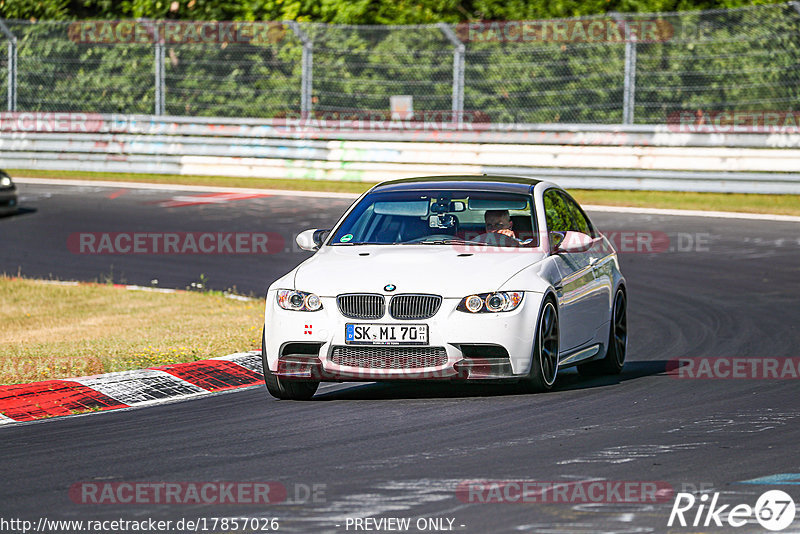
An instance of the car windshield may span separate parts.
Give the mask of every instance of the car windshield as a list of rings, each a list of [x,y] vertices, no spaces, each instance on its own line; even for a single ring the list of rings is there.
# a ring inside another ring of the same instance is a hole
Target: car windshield
[[[333,245],[364,245],[418,244],[441,245],[471,243],[482,245],[509,247],[538,247],[538,240],[530,195],[481,191],[432,190],[427,191],[378,192],[369,194],[360,201],[335,231],[329,243]]]

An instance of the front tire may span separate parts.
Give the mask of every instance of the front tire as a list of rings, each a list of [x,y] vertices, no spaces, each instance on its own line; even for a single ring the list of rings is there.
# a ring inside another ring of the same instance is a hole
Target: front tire
[[[603,359],[590,362],[578,366],[578,370],[581,375],[587,376],[610,375],[620,374],[624,365],[627,349],[627,311],[626,296],[623,289],[619,288],[616,293],[612,312],[607,351]]]
[[[558,368],[559,342],[559,326],[557,309],[553,300],[548,298],[542,307],[538,320],[530,371],[524,382],[526,389],[532,392],[545,392],[551,390],[556,380]]]
[[[262,331],[262,364],[265,382],[268,391],[273,397],[283,400],[307,400],[311,399],[318,389],[319,381],[301,380],[288,380],[282,379],[270,370],[267,359],[265,341],[265,328]]]

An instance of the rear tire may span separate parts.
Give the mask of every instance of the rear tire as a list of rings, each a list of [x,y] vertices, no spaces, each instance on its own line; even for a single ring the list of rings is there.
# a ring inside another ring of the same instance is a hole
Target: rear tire
[[[549,298],[544,302],[538,318],[532,354],[531,367],[528,375],[524,381],[525,389],[531,392],[545,392],[551,390],[556,380],[558,368],[559,340],[559,328],[557,308],[553,300]]]
[[[619,288],[615,296],[610,324],[609,339],[606,354],[603,359],[590,362],[578,366],[577,368],[580,374],[586,376],[613,375],[620,374],[624,365],[627,349],[627,329],[626,296],[623,289]]]
[[[303,380],[289,380],[283,379],[273,373],[269,368],[266,354],[265,339],[265,328],[262,332],[262,364],[265,382],[268,391],[273,397],[283,400],[307,400],[311,399],[318,389],[319,381]]]

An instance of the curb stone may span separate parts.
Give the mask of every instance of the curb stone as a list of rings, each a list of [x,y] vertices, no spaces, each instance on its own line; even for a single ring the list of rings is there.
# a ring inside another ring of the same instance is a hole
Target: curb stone
[[[169,402],[213,394],[223,391],[255,386],[263,383],[260,351],[249,351],[210,359],[130,371],[125,371],[75,378],[51,380],[26,384],[0,385],[0,426],[54,417],[66,416]]]

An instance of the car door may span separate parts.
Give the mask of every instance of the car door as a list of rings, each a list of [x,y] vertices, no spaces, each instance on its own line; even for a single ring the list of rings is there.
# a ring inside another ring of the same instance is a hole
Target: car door
[[[581,212],[570,198],[557,189],[547,189],[543,195],[547,232],[551,252],[554,256],[561,280],[555,285],[559,306],[560,332],[560,353],[568,352],[590,342],[598,326],[596,282],[592,251],[554,254],[556,234],[570,231],[587,232],[592,236],[592,229],[585,217],[577,217]]]
[[[585,289],[588,312],[591,323],[595,329],[604,328],[610,317],[610,312],[613,278],[612,264],[613,260],[611,250],[607,247],[600,234],[594,227],[588,217],[573,198],[564,191],[560,191],[571,213],[571,219],[573,223],[572,231],[579,231],[593,238],[592,247],[586,252],[589,266],[593,269],[594,281],[589,281],[589,287]]]

